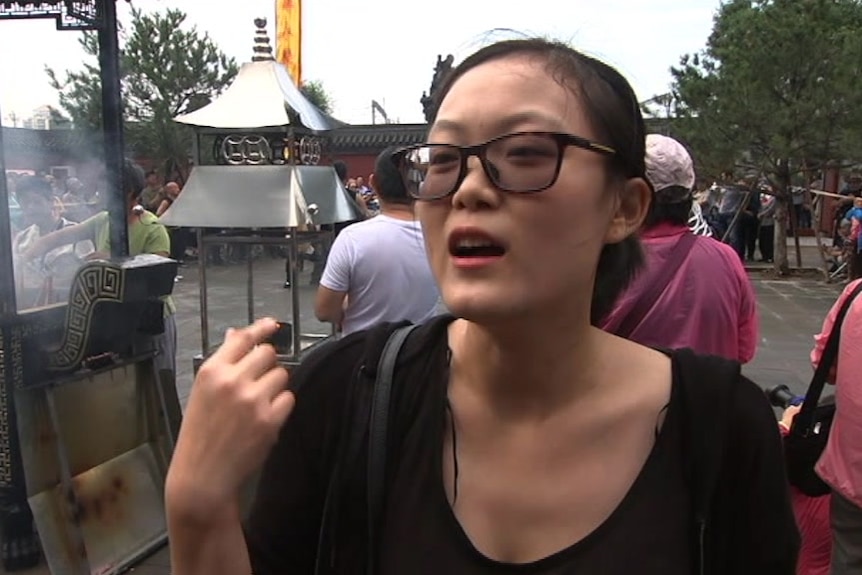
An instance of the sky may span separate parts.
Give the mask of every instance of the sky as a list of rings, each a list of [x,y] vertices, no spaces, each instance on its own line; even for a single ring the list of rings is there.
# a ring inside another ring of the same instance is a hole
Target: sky
[[[334,116],[345,122],[360,124],[372,122],[371,100],[380,102],[393,122],[424,122],[420,97],[429,87],[438,55],[454,54],[456,63],[492,39],[518,34],[549,36],[564,41],[618,68],[629,79],[641,101],[667,92],[671,82],[670,67],[677,64],[681,55],[702,50],[712,27],[712,18],[721,0],[535,0],[436,0],[417,5],[395,0],[303,0],[303,79],[320,81],[334,101]],[[46,65],[59,71],[79,69],[84,55],[77,43],[79,32],[56,32],[52,20],[40,21],[0,21],[0,112],[7,126],[12,112],[21,119],[41,105],[58,105],[57,93],[47,84]],[[268,17],[270,36],[274,38],[275,0],[133,0],[132,5],[147,12],[179,7],[188,14],[187,24],[207,33],[222,50],[241,64],[251,59],[256,17]],[[129,23],[130,6],[123,0],[117,2],[121,20]]]

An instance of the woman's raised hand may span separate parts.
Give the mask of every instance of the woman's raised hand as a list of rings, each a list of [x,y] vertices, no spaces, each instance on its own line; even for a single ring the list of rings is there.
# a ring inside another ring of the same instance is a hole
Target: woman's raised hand
[[[168,476],[166,489],[171,504],[181,505],[185,511],[203,520],[209,515],[236,504],[242,486],[262,465],[294,405],[294,395],[286,389],[288,372],[277,363],[275,349],[263,342],[277,330],[277,322],[271,319],[262,319],[245,328],[228,330],[224,343],[200,368],[192,388]]]

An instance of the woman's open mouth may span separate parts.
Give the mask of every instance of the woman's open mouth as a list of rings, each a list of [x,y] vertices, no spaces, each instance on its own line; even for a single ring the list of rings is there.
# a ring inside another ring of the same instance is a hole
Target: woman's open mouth
[[[466,230],[457,230],[450,235],[449,252],[456,267],[465,268],[473,268],[486,266],[497,261],[505,255],[506,249],[502,242],[479,230]]]

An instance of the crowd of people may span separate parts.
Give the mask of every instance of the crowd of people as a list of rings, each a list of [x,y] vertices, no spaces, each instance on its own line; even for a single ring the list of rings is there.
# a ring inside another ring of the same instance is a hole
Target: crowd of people
[[[71,199],[67,180],[67,192],[61,196],[57,194],[51,178],[43,175],[30,175],[15,179],[15,185],[9,187],[22,210],[21,229],[13,232],[13,257],[15,261],[16,296],[19,309],[31,308],[66,300],[72,278],[84,261],[111,258],[110,216],[98,200],[75,202]],[[125,202],[129,255],[151,254],[169,257],[172,252],[171,238],[168,231],[151,209],[158,206],[153,202],[146,208],[143,194],[148,188],[143,169],[127,159],[122,168],[123,193]],[[173,377],[176,372],[176,356],[177,338],[175,316],[176,309],[172,298],[168,296],[163,299],[163,332],[154,338],[156,368]],[[70,221],[65,214],[78,214],[79,221]],[[167,200],[160,197],[159,206]]]
[[[737,179],[733,173],[725,173],[709,187],[695,194],[696,211],[703,214],[704,233],[724,240],[735,250],[742,261],[772,263],[775,257],[776,191],[770,182],[751,172]],[[852,280],[862,276],[862,258],[860,249],[862,234],[862,174],[856,169],[843,174],[837,200],[823,209],[834,216],[822,219],[831,221],[831,230],[827,231],[828,243],[821,246],[832,277],[843,275]],[[824,224],[814,221],[815,207],[833,194],[823,194],[822,177],[818,177],[805,186],[791,185],[788,212],[783,219],[788,236],[814,234],[813,228]]]

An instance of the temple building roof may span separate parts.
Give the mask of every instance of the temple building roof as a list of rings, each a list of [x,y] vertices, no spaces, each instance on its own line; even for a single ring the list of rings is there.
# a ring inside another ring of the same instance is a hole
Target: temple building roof
[[[248,129],[294,125],[299,124],[303,127],[316,131],[329,131],[335,127],[328,117],[302,93],[284,65],[273,58],[272,51],[265,29],[266,19],[257,19],[253,61],[243,64],[230,86],[211,103],[198,110],[175,117],[175,121],[193,126],[229,129]]]

